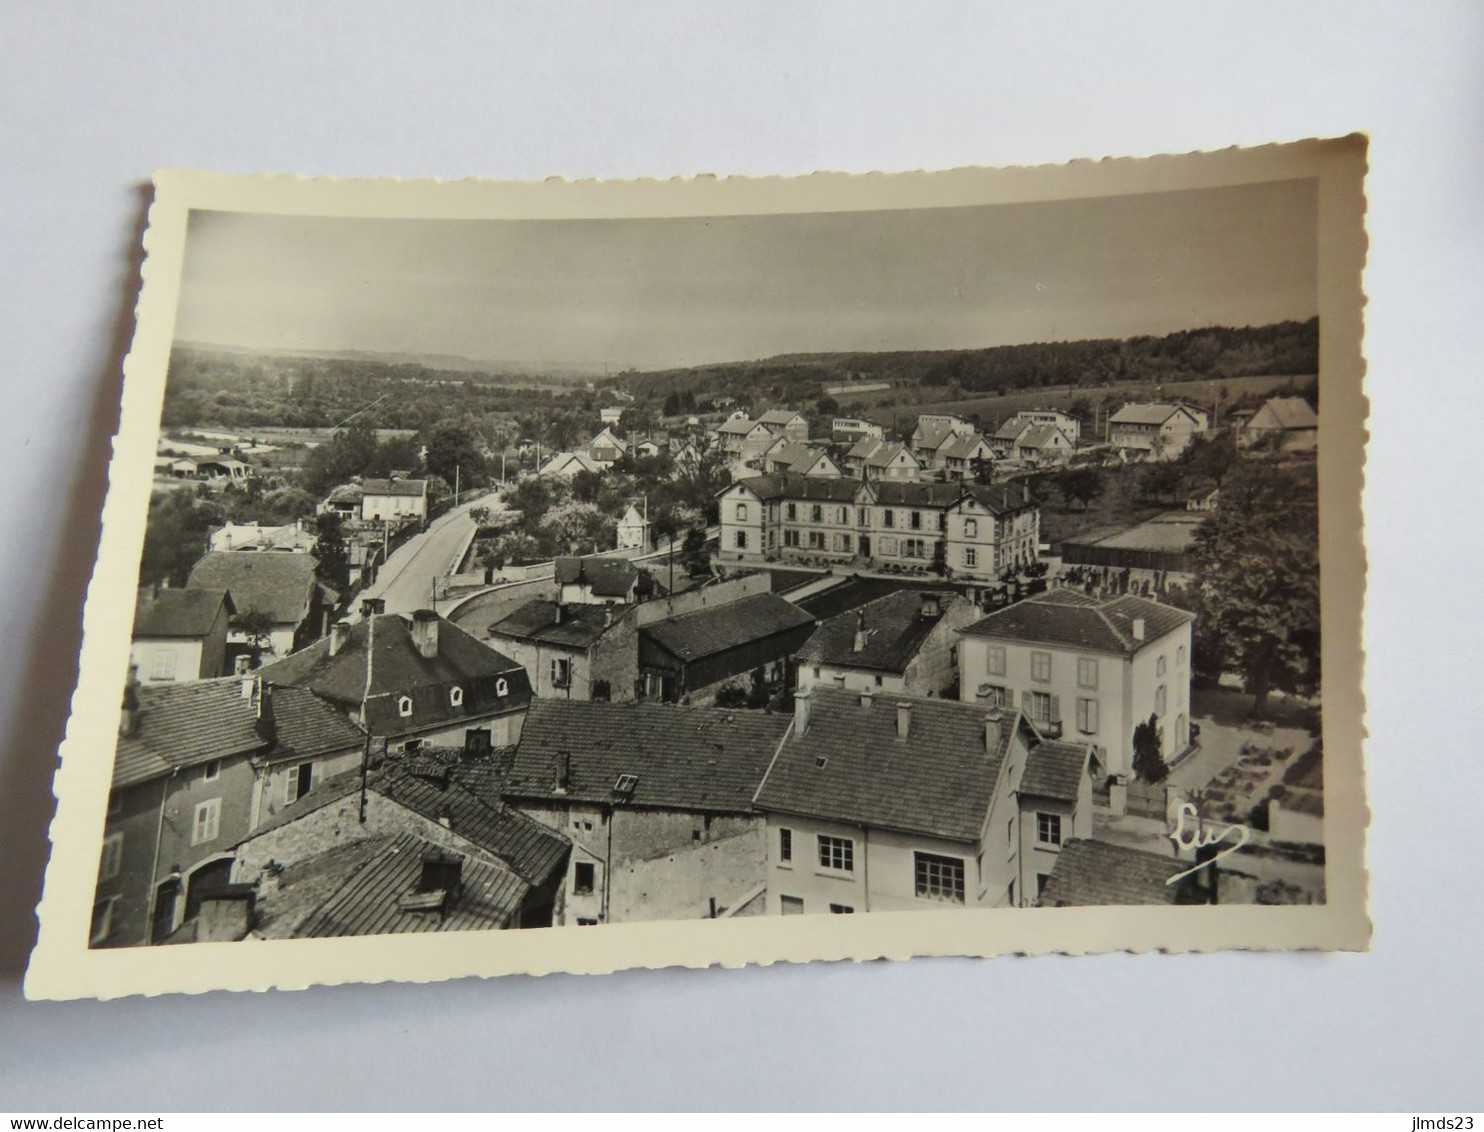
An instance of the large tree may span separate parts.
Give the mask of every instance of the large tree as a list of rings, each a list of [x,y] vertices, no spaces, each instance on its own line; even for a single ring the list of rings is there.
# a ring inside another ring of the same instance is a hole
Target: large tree
[[[340,516],[332,512],[326,512],[317,518],[317,536],[312,552],[316,562],[316,576],[330,588],[343,595],[349,584],[349,553],[343,534]]]
[[[1158,716],[1151,714],[1148,720],[1137,724],[1132,734],[1133,755],[1132,768],[1137,778],[1152,785],[1164,781],[1169,772],[1161,750]]]
[[[1319,556],[1317,530],[1317,499],[1294,478],[1270,460],[1244,460],[1228,474],[1218,508],[1198,531],[1194,552],[1201,648],[1218,650],[1224,669],[1241,674],[1254,698],[1254,713],[1263,714],[1270,690],[1308,691],[1318,687],[1320,668]]]
[[[482,483],[484,478],[485,462],[482,450],[472,430],[460,424],[442,424],[435,428],[428,440],[424,461],[429,473],[441,477],[450,484],[458,482],[461,488]]]

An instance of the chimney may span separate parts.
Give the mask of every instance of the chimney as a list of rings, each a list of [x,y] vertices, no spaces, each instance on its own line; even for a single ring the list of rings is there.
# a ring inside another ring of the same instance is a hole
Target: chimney
[[[344,648],[350,637],[350,623],[344,620],[338,620],[331,626],[329,652],[332,657],[338,655]]]
[[[810,720],[812,701],[812,691],[808,688],[800,688],[794,692],[794,728],[795,738],[801,737],[807,732]]]
[[[605,629],[612,626],[614,617],[612,605],[605,605],[603,612],[603,626]]]
[[[247,654],[240,654],[234,658],[234,663],[233,674],[239,678],[248,674],[251,668],[251,657]]]
[[[984,715],[985,733],[985,748],[988,755],[993,756],[998,747],[1001,718],[1001,714],[998,708],[994,708]]]
[[[253,701],[257,688],[258,678],[247,669],[239,674],[241,698],[247,701]]]
[[[553,620],[555,624],[562,624],[565,620],[566,604],[559,593],[554,603]]]
[[[425,609],[419,609],[412,614],[411,635],[417,650],[422,657],[431,659],[438,657],[439,618],[435,612]]]
[[[864,609],[857,609],[856,628],[853,641],[852,651],[856,653],[863,651],[866,646],[868,638],[866,627],[866,617]]]
[[[139,711],[137,666],[131,663],[122,699],[119,732],[121,737],[130,738],[138,733]]]
[[[908,738],[910,731],[912,708],[910,703],[903,701],[897,703],[897,736],[900,741]]]
[[[1146,638],[1146,622],[1143,617],[1133,618],[1132,625],[1132,634],[1135,640],[1142,641]]]
[[[862,708],[868,709],[872,706],[875,692],[871,689],[863,689],[859,694],[859,703]]]
[[[255,699],[256,716],[254,726],[256,733],[264,740],[271,743],[276,740],[276,720],[273,709],[272,696],[272,685],[262,681],[260,676],[256,678],[257,685]]]
[[[559,750],[558,755],[555,789],[556,793],[566,793],[570,784],[570,752],[566,750]]]

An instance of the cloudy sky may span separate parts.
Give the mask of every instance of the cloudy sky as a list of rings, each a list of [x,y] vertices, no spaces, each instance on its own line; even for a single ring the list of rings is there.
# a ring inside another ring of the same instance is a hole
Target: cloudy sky
[[[191,214],[176,339],[236,347],[452,354],[482,360],[664,367],[810,351],[981,347],[1007,343],[1160,333],[1214,324],[1254,324],[1317,315],[1317,200],[1313,181],[1292,181],[1162,194],[963,208],[660,220],[450,221],[284,217],[234,213]]]

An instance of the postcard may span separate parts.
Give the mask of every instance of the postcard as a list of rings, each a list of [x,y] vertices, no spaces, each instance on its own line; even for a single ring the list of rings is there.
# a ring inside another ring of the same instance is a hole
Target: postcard
[[[1363,949],[1368,945],[1363,767],[1364,137],[1030,168],[613,182],[414,182],[163,172],[156,177],[136,327],[85,618],[80,674],[54,786],[58,807],[26,994],[51,999],[563,971],[1053,952]]]

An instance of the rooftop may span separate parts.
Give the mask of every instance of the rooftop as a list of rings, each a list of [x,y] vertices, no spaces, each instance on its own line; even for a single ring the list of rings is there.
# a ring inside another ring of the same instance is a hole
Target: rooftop
[[[797,411],[786,409],[773,409],[766,412],[759,418],[759,422],[768,425],[786,425],[797,419],[803,419],[803,415]]]
[[[700,610],[659,621],[640,629],[643,634],[680,660],[691,661],[717,654],[747,643],[812,624],[814,619],[811,615],[778,595],[769,592],[751,595],[725,605]]]
[[[986,443],[981,433],[976,432],[972,434],[960,434],[955,436],[938,449],[938,455],[945,458],[960,459],[965,459],[972,455],[980,446]]]
[[[428,481],[420,479],[364,479],[361,486],[364,495],[387,496],[423,497],[427,494]]]
[[[253,612],[265,614],[276,624],[299,624],[307,616],[316,581],[315,576],[316,560],[312,555],[296,553],[272,554],[245,554],[229,551],[208,552],[197,562],[188,579],[187,588],[230,592],[238,615]]]
[[[1176,629],[1193,621],[1194,614],[1144,598],[1127,595],[1100,601],[1065,596],[1067,591],[1050,590],[994,612],[962,631],[967,635],[1037,644],[1047,644],[1131,656]],[[1143,639],[1134,636],[1134,621],[1142,619],[1144,623]]]
[[[803,734],[789,733],[755,797],[761,809],[847,822],[971,843],[979,839],[995,790],[1001,767],[1018,728],[1033,734],[1018,711],[1006,711],[993,723],[983,706],[939,699],[878,695],[865,707],[860,694],[822,687],[809,694],[809,722]],[[907,738],[898,736],[898,714],[902,703],[911,709]]]
[[[141,595],[134,611],[133,638],[194,638],[206,636],[215,624],[224,604],[229,615],[235,613],[235,608],[226,590],[201,589],[166,589]]]
[[[1180,510],[1167,512],[1106,537],[1087,544],[1110,548],[1148,550],[1171,553],[1186,553],[1193,548],[1199,528],[1206,518],[1205,513]]]
[[[608,556],[588,556],[584,557],[559,557],[555,559],[555,580],[560,585],[589,585],[595,596],[621,598],[628,595],[640,573],[640,568],[628,559]]]
[[[822,622],[797,655],[800,662],[869,669],[898,673],[904,672],[928,636],[941,620],[949,603],[959,598],[955,592],[900,589]],[[863,647],[856,650],[857,634],[864,635]]]
[[[1070,840],[1063,844],[1039,904],[1044,907],[1076,906],[1176,904],[1181,893],[1181,885],[1167,885],[1168,878],[1189,867],[1186,863],[1172,857],[1093,840]]]
[[[1090,752],[1088,744],[1046,740],[1031,749],[1020,784],[1020,794],[1068,802],[1077,802],[1081,784],[1087,772]]]
[[[1136,403],[1123,406],[1109,418],[1109,424],[1120,424],[1161,425],[1176,413],[1182,410],[1182,405],[1170,403]]]
[[[677,705],[591,702],[539,699],[532,702],[504,793],[510,799],[563,798],[573,801],[714,812],[745,812],[790,722],[788,715]],[[557,789],[561,753],[568,754],[569,775],[565,791]],[[633,776],[632,786],[621,794],[616,791],[621,776]]]
[[[1306,400],[1296,397],[1277,397],[1267,400],[1248,423],[1251,428],[1314,429],[1318,427],[1318,418],[1313,409]]]
[[[489,626],[488,632],[491,637],[504,637],[580,649],[584,649],[595,643],[612,624],[616,616],[622,616],[628,607],[616,609],[592,604],[568,604],[562,608],[560,621],[557,616],[558,604],[550,600],[533,599],[518,608],[503,619]]]

